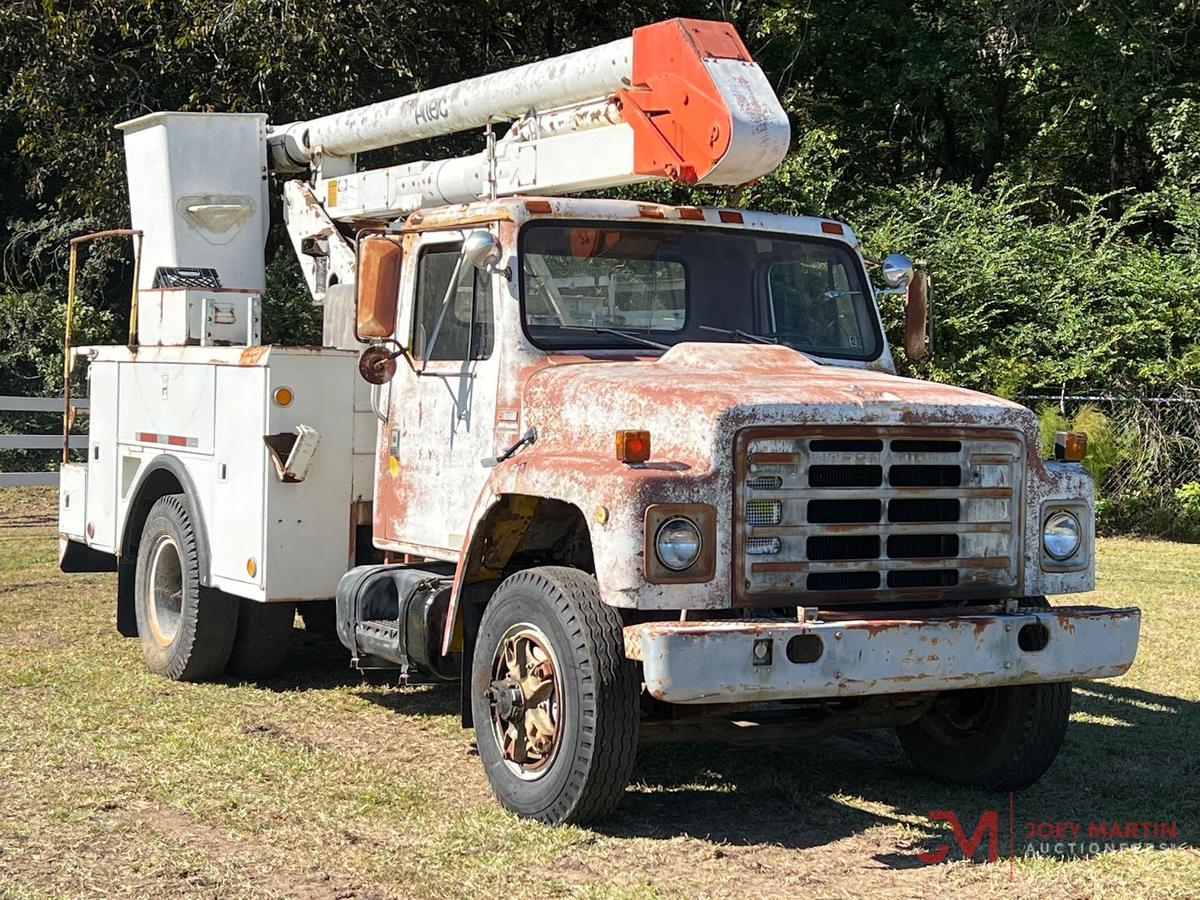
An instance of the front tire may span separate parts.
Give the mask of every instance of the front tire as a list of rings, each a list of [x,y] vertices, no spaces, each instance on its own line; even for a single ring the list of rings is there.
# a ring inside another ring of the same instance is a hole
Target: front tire
[[[1056,683],[944,692],[922,718],[896,730],[901,743],[914,766],[937,778],[955,783],[997,791],[1020,790],[1037,782],[1055,760],[1063,742],[1071,708],[1071,683]],[[1019,608],[1039,611],[1052,608],[1044,596],[1022,597]]]
[[[236,599],[200,585],[198,550],[194,528],[182,494],[162,496],[150,509],[138,547],[135,577],[134,603],[139,637],[147,667],[153,672],[175,680],[194,681],[210,680],[221,675],[229,658],[237,628],[238,608]]]
[[[502,806],[522,816],[553,824],[589,822],[612,811],[621,799],[631,773],[637,748],[639,679],[634,664],[625,657],[620,615],[601,602],[594,577],[581,571],[562,567],[541,567],[517,573],[502,582],[484,612],[474,649],[471,682],[471,700],[478,750],[495,795]]]
[[[897,729],[898,738],[915,767],[938,779],[995,791],[1020,790],[1037,782],[1055,760],[1064,739],[1071,706],[1071,684],[1065,682],[946,692],[939,696],[932,708],[917,721]]]

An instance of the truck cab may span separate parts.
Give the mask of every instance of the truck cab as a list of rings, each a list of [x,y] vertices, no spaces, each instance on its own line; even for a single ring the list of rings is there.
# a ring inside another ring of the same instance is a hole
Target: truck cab
[[[295,609],[315,624],[329,608],[353,666],[394,668],[399,678],[459,682],[463,713],[498,801],[519,814],[554,823],[591,821],[612,809],[622,796],[640,740],[807,740],[841,728],[894,727],[916,768],[941,779],[998,790],[1020,789],[1041,777],[1058,753],[1069,715],[1071,681],[1122,675],[1137,652],[1139,610],[1050,605],[1045,597],[1092,590],[1095,564],[1094,488],[1080,461],[1081,435],[1061,435],[1061,458],[1043,460],[1036,416],[1017,404],[973,391],[897,376],[878,309],[880,295],[903,294],[910,310],[906,347],[916,354],[924,342],[925,279],[903,255],[888,256],[876,287],[853,230],[844,222],[747,210],[536,194],[662,177],[701,182],[773,165],[787,144],[746,51],[729,26],[678,19],[634,32],[632,86],[595,99],[597,60],[619,67],[625,43],[519,76],[523,89],[561,104],[523,117],[478,157],[357,172],[353,153],[427,133],[428,98],[266,130],[258,117],[154,118],[126,134],[161,128],[171,153],[221,129],[238,129],[261,171],[304,171],[284,184],[284,218],[308,287],[325,312],[323,348],[258,347],[253,324],[262,230],[255,186],[218,192],[224,161],[193,186],[164,185],[166,230],[253,231],[246,242],[212,239],[243,297],[214,347],[218,287],[157,299],[143,346],[84,349],[92,364],[93,408],[114,411],[92,435],[87,463],[64,466],[63,567],[118,569],[118,613],[154,671],[175,678],[208,678],[278,662]],[[676,87],[707,78],[726,102],[699,131]],[[456,129],[486,90],[459,86],[440,96]],[[667,39],[692,54],[671,74],[645,70]],[[156,251],[155,279],[178,276],[178,239]],[[673,133],[636,93],[644,88],[675,112]],[[135,200],[136,136],[130,149],[134,226],[152,218]],[[600,174],[571,168],[582,147],[597,151]],[[696,150],[695,134],[723,135],[730,121],[728,142]],[[578,70],[579,94],[564,98],[563,78]]]

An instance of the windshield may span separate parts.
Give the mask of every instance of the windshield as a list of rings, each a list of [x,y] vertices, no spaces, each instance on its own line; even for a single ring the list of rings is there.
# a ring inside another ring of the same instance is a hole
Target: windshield
[[[881,352],[881,335],[858,256],[839,240],[739,230],[638,223],[591,223],[539,221],[525,225],[520,237],[522,314],[528,335],[542,349],[634,348],[671,345],[684,341],[750,341],[780,343],[817,356],[871,360]]]

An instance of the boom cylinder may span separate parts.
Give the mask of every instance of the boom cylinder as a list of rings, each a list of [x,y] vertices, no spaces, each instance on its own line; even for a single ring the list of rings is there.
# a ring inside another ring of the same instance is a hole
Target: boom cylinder
[[[587,49],[307,121],[299,121],[269,129],[268,140],[273,168],[278,171],[296,171],[309,167],[316,155],[345,156],[485,126],[488,121],[515,119],[532,110],[546,110],[607,96],[630,84],[633,64],[633,37]]]

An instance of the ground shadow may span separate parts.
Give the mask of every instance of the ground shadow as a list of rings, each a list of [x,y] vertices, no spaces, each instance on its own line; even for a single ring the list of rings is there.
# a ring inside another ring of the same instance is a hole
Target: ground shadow
[[[632,783],[616,813],[596,826],[598,832],[615,836],[669,839],[686,834],[733,845],[770,844],[794,848],[821,846],[881,824],[915,823],[932,836],[915,838],[901,853],[876,854],[876,863],[897,869],[921,865],[916,852],[945,843],[944,829],[928,822],[931,810],[954,810],[969,833],[985,810],[1001,812],[1003,854],[1009,851],[1008,796],[944,785],[924,777],[909,763],[892,731],[864,731],[785,746],[742,747],[717,744],[649,744],[640,748]],[[1106,682],[1083,682],[1072,692],[1076,720],[1070,724],[1062,753],[1041,782],[1014,796],[1013,844],[1020,855],[1026,822],[1176,821],[1181,829],[1180,840],[1200,842],[1200,703]],[[265,689],[283,692],[355,687],[355,695],[398,714],[415,716],[459,714],[458,684],[419,685],[397,690],[398,670],[360,672],[350,667],[348,652],[334,636],[295,630],[288,666],[278,676],[258,682]],[[888,811],[863,811],[864,804]],[[962,858],[955,847],[948,858]]]
[[[399,691],[400,673],[399,668],[357,669],[351,666],[349,652],[334,634],[320,634],[297,628],[293,630],[287,662],[278,674],[251,682],[259,687],[276,692],[314,691],[353,687],[358,697],[403,715],[457,715],[459,711],[459,688],[457,683],[414,684]]]
[[[606,834],[667,839],[686,834],[735,845],[767,843],[796,848],[826,844],[876,825],[915,819],[927,822],[931,810],[955,810],[969,834],[987,809],[1000,812],[1002,853],[1009,851],[1008,796],[936,783],[915,771],[890,731],[850,733],[799,746],[750,748],[701,744],[645,746],[640,752],[632,786],[616,815],[597,828]],[[1087,682],[1076,687],[1073,706],[1083,721],[1072,721],[1062,753],[1041,782],[1014,796],[1013,848],[1021,855],[1028,822],[1108,822],[1145,821],[1178,823],[1179,839],[1195,844],[1200,820],[1200,703],[1107,683]],[[916,852],[944,843],[944,835],[916,840],[902,853],[876,855],[877,862],[895,869],[921,865]],[[869,813],[840,799],[848,795],[891,808],[891,813]],[[955,847],[948,858],[962,858]]]

